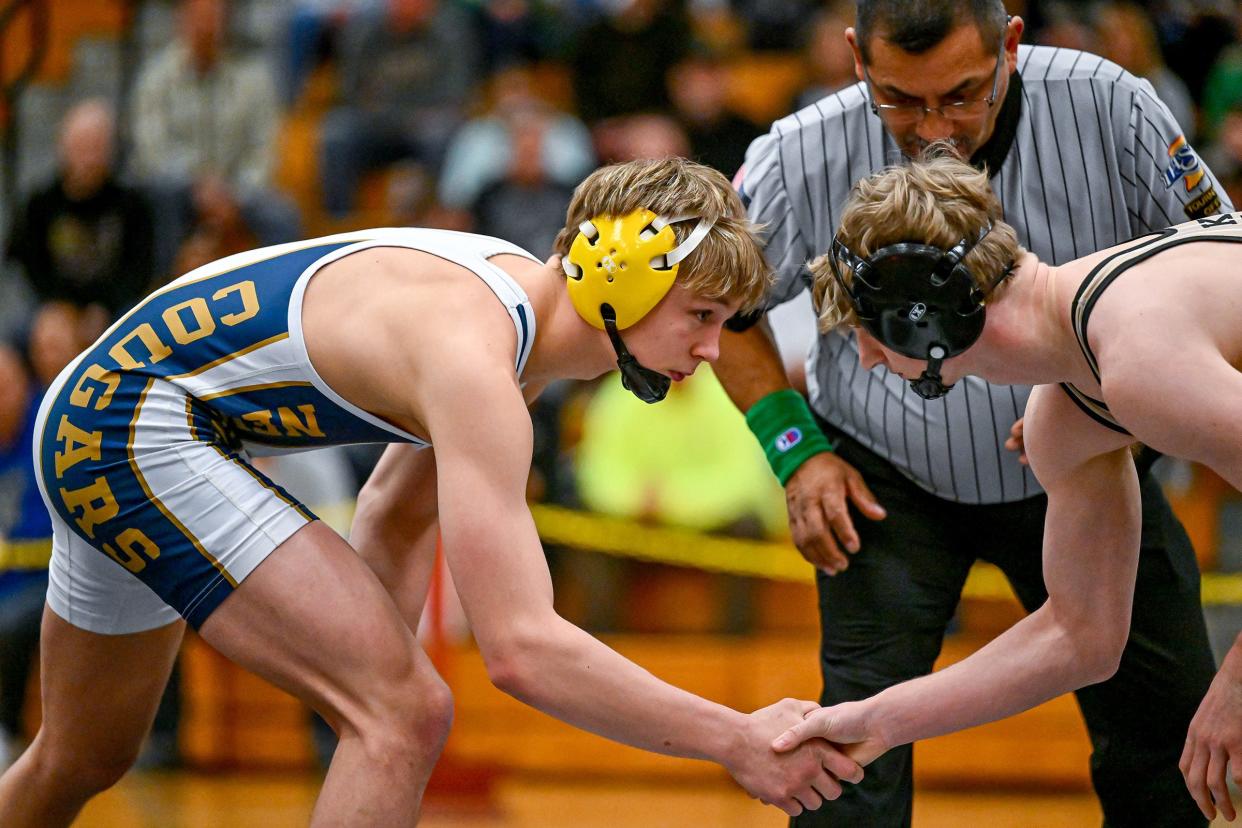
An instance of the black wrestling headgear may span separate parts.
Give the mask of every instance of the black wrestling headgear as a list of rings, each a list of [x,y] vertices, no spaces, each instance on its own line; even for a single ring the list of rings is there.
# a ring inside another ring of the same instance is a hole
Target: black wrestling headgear
[[[929,361],[926,369],[910,386],[924,399],[940,398],[952,388],[942,383],[939,369],[944,360],[964,352],[975,343],[983,331],[985,318],[984,296],[962,259],[993,229],[991,220],[973,237],[965,237],[947,250],[928,244],[904,242],[887,245],[861,260],[837,238],[833,240],[830,258],[835,278],[848,297],[861,325],[881,343],[905,357]],[[838,261],[845,262],[854,275],[848,287],[838,267]],[[998,277],[993,287],[1009,275],[1012,265]]]

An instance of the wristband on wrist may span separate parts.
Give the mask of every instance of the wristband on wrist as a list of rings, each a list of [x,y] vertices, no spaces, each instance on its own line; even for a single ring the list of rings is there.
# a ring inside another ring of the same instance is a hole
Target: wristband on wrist
[[[806,460],[817,454],[832,451],[833,446],[817,425],[805,400],[797,391],[788,388],[770,393],[759,400],[747,411],[745,418],[748,426],[759,440],[771,467],[782,486]]]

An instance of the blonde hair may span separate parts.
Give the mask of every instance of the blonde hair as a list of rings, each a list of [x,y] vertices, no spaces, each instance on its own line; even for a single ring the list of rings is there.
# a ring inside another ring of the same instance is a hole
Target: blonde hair
[[[706,237],[679,266],[676,282],[703,299],[741,301],[742,312],[758,307],[772,281],[772,272],[765,259],[757,234],[758,227],[748,220],[742,202],[724,175],[714,169],[678,156],[652,160],[638,160],[601,167],[577,187],[568,210],[566,223],[554,242],[554,252],[566,256],[582,222],[597,216],[621,217],[641,207],[663,216],[696,215],[715,222]],[[686,221],[672,225],[679,243],[684,240],[698,222]]]
[[[948,249],[967,236],[973,237],[991,219],[993,228],[965,257],[962,263],[970,270],[985,301],[1006,284],[996,285],[997,280],[1024,252],[1012,227],[1003,221],[1001,207],[991,189],[987,175],[959,160],[949,149],[932,144],[924,160],[883,170],[857,182],[843,213],[837,236],[856,257],[865,258],[880,248],[903,241],[926,244]],[[808,266],[813,276],[813,296],[819,315],[819,327],[822,332],[858,324],[850,299],[835,278],[831,251],[813,260]],[[836,263],[847,286],[854,274],[845,261]]]

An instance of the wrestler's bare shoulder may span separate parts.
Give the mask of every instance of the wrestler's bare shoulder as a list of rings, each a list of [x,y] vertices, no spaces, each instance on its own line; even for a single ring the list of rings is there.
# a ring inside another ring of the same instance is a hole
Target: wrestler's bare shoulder
[[[512,370],[517,345],[510,316],[489,287],[465,266],[424,251],[398,247],[374,247],[359,251],[326,265],[308,284],[302,311],[302,323],[310,360],[324,380],[349,401],[412,432],[423,436],[420,398],[435,391],[437,368],[447,359],[477,366],[506,365]]]
[[[1171,349],[1184,352],[1204,349],[1218,352],[1236,367],[1242,364],[1242,327],[1235,321],[1242,317],[1242,279],[1238,279],[1237,245],[1207,241],[1170,248],[1129,268],[1102,293],[1092,312],[1089,336],[1102,364],[1119,359],[1136,359],[1146,362],[1161,354],[1169,357]]]

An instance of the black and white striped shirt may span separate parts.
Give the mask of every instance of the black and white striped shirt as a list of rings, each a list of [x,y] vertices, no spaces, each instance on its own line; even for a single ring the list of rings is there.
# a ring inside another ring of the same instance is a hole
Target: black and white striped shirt
[[[1047,263],[1058,264],[1193,217],[1233,209],[1223,190],[1182,137],[1183,132],[1148,82],[1095,55],[1073,50],[1020,46],[1017,67],[991,139],[971,160],[987,162],[994,190],[1021,243]],[[906,381],[880,367],[869,372],[860,367],[853,336],[835,333],[819,336],[808,358],[807,371],[812,406],[821,416],[887,460],[918,485],[939,497],[968,504],[1019,501],[1042,491],[1032,475],[1003,444],[1013,423],[1024,413],[1029,387],[992,385],[972,376],[964,379],[944,398],[928,402],[914,394]],[[767,255],[779,275],[768,306],[790,300],[810,282],[805,263],[828,249],[853,182],[902,159],[900,149],[870,110],[860,82],[776,122],[769,133],[751,143],[739,184],[752,219],[765,225]]]

